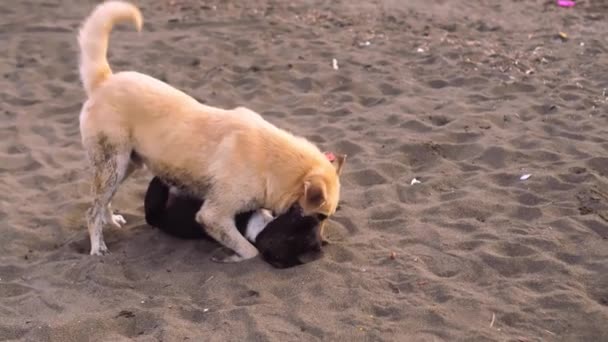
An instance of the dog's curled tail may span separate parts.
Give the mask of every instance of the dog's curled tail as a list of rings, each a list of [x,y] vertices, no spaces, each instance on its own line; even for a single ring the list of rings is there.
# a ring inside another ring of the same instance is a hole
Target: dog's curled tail
[[[84,22],[79,32],[78,39],[80,50],[80,65],[79,69],[82,82],[87,95],[90,95],[94,90],[99,85],[113,73],[107,61],[107,51],[110,33],[114,24],[129,21],[133,23],[138,31],[141,31],[143,20],[141,13],[138,8],[129,3],[121,1],[108,1],[98,5]]]

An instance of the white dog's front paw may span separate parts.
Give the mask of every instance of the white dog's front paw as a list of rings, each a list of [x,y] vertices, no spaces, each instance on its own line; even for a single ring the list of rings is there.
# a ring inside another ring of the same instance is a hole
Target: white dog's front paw
[[[213,254],[210,260],[217,263],[236,263],[253,258],[259,254],[255,248],[247,254],[243,256],[240,255],[223,247],[219,247]]]

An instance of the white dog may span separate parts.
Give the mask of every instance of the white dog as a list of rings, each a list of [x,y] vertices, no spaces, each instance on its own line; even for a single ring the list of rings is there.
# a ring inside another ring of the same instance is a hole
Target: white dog
[[[110,1],[98,5],[82,26],[79,36],[81,53],[80,74],[88,98],[80,113],[80,127],[82,142],[94,171],[93,187],[93,205],[86,214],[93,256],[107,252],[102,233],[103,223],[110,222],[117,226],[125,223],[123,218],[112,213],[110,203],[121,182],[134,170],[143,164],[165,182],[206,200],[196,216],[196,220],[204,226],[208,234],[236,253],[220,261],[235,262],[254,257],[258,254],[257,249],[238,232],[234,222],[235,213],[266,207],[279,215],[295,205],[300,205],[304,215],[326,218],[335,213],[340,193],[339,173],[345,160],[342,156],[333,166],[315,145],[276,127],[251,110],[241,107],[231,110],[226,110],[203,105],[188,95],[152,77],[136,72],[124,72],[113,74],[107,60],[108,40],[113,24],[124,21],[131,21],[139,31],[142,26],[142,15],[134,5],[120,1]]]

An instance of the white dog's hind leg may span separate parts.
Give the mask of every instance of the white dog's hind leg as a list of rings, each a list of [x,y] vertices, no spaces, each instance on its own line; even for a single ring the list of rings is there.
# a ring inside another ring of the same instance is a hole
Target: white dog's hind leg
[[[120,184],[126,175],[129,164],[130,153],[118,153],[118,149],[113,147],[110,143],[107,138],[103,138],[89,152],[89,156],[94,170],[94,174],[92,190],[93,194],[93,205],[87,212],[87,223],[90,237],[91,247],[90,255],[101,255],[109,253],[103,238],[103,223],[109,219],[114,223],[114,218],[109,205]]]
[[[121,215],[115,214],[111,207],[111,203],[108,203],[107,208],[106,214],[104,216],[104,224],[111,224],[118,228],[120,228],[127,223],[126,219]],[[120,182],[120,185],[126,179],[135,171],[143,167],[143,163],[140,160],[131,158],[126,171]]]
[[[117,214],[112,214],[112,219],[111,217],[112,222],[116,227],[121,228],[122,226],[123,225],[127,223],[126,219],[121,215]]]
[[[107,253],[108,251],[103,238],[103,226],[102,213],[99,213],[99,207],[95,202],[92,207],[87,211],[87,222],[89,233],[91,247],[90,254],[93,255],[102,255]]]
[[[123,216],[118,214],[114,214],[114,213],[111,207],[111,203],[107,204],[107,208],[106,212],[104,216],[104,223],[109,223],[117,227],[117,228],[121,228],[122,226],[123,225],[127,223]]]

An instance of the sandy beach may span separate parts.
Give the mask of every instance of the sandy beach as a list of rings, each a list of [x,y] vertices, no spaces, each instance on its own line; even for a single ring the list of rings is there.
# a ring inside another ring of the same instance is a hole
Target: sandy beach
[[[209,258],[217,246],[211,242],[177,240],[144,224],[143,198],[151,173],[140,171],[121,187],[112,205],[129,221],[125,229],[107,227],[104,233],[111,255],[91,258],[84,214],[90,202],[87,161],[80,140],[78,117],[85,95],[79,80],[76,34],[80,24],[98,2],[89,0],[0,1],[0,341],[604,341],[608,341],[608,38],[608,2],[585,0],[570,8],[559,8],[553,0],[509,1],[402,0],[338,1],[139,0],[145,27],[140,34],[124,24],[112,33],[109,59],[114,71],[137,70],[165,81],[209,105],[227,108],[241,105],[253,109],[278,126],[310,139],[323,149],[349,155],[343,174],[341,207],[327,228],[329,244],[322,260],[280,271],[258,259],[231,265],[212,263]]]

